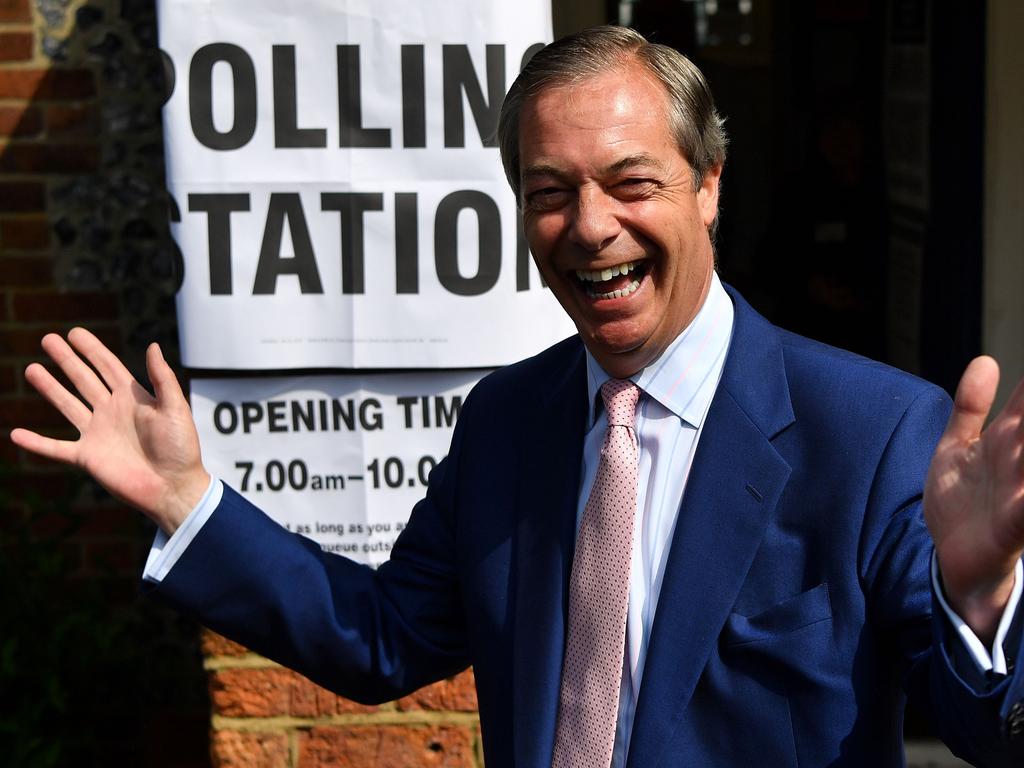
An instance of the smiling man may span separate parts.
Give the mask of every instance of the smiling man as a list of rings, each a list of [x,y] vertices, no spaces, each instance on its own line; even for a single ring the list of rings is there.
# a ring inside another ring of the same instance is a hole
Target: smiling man
[[[542,73],[509,94],[501,127],[506,172],[522,203],[525,230],[535,259],[548,284],[575,323],[589,351],[610,375],[628,377],[654,361],[694,318],[709,289],[715,257],[708,233],[717,216],[719,182],[725,155],[725,140],[720,121],[699,71],[679,56],[683,68],[672,67],[670,50],[650,47],[653,62],[662,66],[676,86],[694,97],[671,102],[664,85],[641,59],[624,56],[616,66],[575,73],[572,80]],[[513,145],[511,135],[517,131],[519,140]],[[686,156],[697,158],[694,168]],[[687,155],[681,148],[692,143]]]
[[[36,364],[25,375],[82,433],[74,443],[15,429],[14,442],[42,455],[84,467],[113,493],[146,513],[162,528],[144,576],[153,591],[223,633],[358,701],[382,701],[474,665],[487,766],[608,768],[664,766],[902,766],[901,720],[905,694],[918,698],[951,748],[980,765],[1019,765],[1024,755],[1024,674],[1013,667],[1022,650],[1021,556],[1024,538],[1024,384],[984,432],[998,373],[993,361],[979,358],[966,371],[952,408],[943,392],[911,376],[774,328],[717,278],[712,241],[726,141],[703,76],[686,58],[622,28],[598,28],[555,43],[530,60],[503,104],[498,141],[537,265],[580,334],[483,380],[464,406],[450,450],[385,564],[374,572],[282,529],[204,470],[185,398],[156,346],[147,358],[156,398],[143,392],[116,358],[85,330],[44,338],[43,347],[78,389],[84,404]]]
[[[573,86],[552,87],[527,100],[520,114],[520,171],[524,224],[534,257],[550,288],[573,319],[588,349],[607,372],[621,378],[634,374],[656,359],[692,320],[707,294],[713,270],[713,249],[707,232],[716,216],[722,159],[696,176],[672,134],[665,89],[640,64],[627,64]]]

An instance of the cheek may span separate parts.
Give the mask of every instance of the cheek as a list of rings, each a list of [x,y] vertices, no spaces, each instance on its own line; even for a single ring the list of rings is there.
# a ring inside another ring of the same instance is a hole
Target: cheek
[[[561,235],[562,228],[559,222],[550,217],[545,217],[541,219],[528,222],[524,220],[524,231],[526,239],[535,260],[542,269],[545,264],[550,263],[554,248]]]

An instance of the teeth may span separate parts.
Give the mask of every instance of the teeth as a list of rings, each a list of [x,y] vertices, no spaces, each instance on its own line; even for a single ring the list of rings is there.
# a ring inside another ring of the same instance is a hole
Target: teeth
[[[605,293],[599,293],[588,288],[588,293],[591,298],[604,299],[621,298],[629,295],[636,291],[640,285],[640,281],[634,279],[626,288]]]
[[[589,282],[604,282],[609,280],[616,276],[628,274],[634,270],[636,266],[636,262],[630,262],[623,264],[600,270],[576,270],[577,277],[582,281]],[[631,293],[634,289],[626,289]]]

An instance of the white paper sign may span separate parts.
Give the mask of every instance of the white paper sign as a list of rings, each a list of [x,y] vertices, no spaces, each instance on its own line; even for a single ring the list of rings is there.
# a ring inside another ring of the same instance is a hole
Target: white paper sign
[[[308,536],[326,549],[375,566],[386,559],[414,504],[423,496],[431,469],[447,454],[455,421],[466,396],[483,371],[197,380],[192,383],[191,400],[208,470],[291,530]]]
[[[519,3],[411,3],[406,0],[304,0],[300,3],[262,0],[160,0],[160,41],[173,67],[174,88],[164,110],[168,181],[175,208],[172,229],[183,255],[184,275],[177,302],[183,361],[187,367],[220,369],[477,367],[501,365],[525,357],[575,331],[532,265],[493,139],[500,102],[526,56],[551,37],[548,0]]]

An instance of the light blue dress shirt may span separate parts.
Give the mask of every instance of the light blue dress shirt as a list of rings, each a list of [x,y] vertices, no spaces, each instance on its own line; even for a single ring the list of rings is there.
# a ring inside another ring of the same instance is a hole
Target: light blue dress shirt
[[[624,767],[653,622],[670,546],[689,471],[706,416],[720,380],[732,332],[734,309],[717,275],[713,274],[707,298],[694,319],[656,361],[631,378],[644,392],[639,404],[635,428],[639,446],[637,509],[634,528],[622,682],[612,768]],[[606,413],[598,407],[600,386],[610,377],[587,351],[587,381],[590,409],[584,446],[577,523],[581,518],[595,477],[607,424]]]

